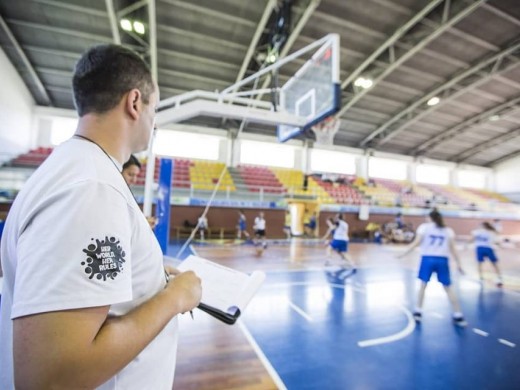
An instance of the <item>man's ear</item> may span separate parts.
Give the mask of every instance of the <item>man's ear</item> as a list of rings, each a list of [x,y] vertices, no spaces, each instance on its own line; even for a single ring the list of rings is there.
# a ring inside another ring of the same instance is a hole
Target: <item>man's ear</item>
[[[132,89],[127,93],[126,98],[125,104],[126,110],[132,119],[137,120],[140,114],[141,110],[141,92],[137,89]]]

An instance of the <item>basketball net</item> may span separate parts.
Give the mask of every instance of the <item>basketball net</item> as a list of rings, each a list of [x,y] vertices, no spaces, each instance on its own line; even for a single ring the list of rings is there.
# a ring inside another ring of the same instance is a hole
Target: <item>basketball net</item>
[[[330,116],[325,119],[316,125],[312,126],[312,129],[315,135],[317,145],[333,145],[333,141],[335,135],[339,129],[340,125],[340,120],[334,116]]]

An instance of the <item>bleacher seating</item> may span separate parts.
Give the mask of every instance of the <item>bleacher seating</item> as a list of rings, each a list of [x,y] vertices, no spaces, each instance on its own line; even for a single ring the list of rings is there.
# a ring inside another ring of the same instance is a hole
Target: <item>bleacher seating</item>
[[[192,185],[194,189],[211,191],[213,190],[223,170],[225,170],[220,186],[218,187],[218,191],[235,191],[236,189],[232,178],[224,163],[219,162],[215,162],[195,160],[192,164],[189,165],[189,173]]]
[[[318,177],[314,177],[314,180],[332,197],[334,201],[333,203],[359,205],[366,203],[364,196],[357,190],[348,183],[354,178],[342,177],[338,177],[338,179],[343,179],[333,182],[329,180],[323,180]]]
[[[19,156],[12,160],[10,165],[14,166],[25,167],[31,167],[37,168],[51,153],[54,148],[48,147],[39,147]]]
[[[302,171],[291,169],[271,168],[275,175],[285,188],[285,190],[289,195],[296,196],[310,196],[314,197],[319,201],[323,203],[335,203],[334,199],[321,185],[317,183],[313,177],[308,176],[307,181],[307,188],[304,188],[304,175]]]
[[[349,204],[354,205],[369,204],[388,207],[428,207],[434,205],[442,209],[462,210],[505,211],[518,208],[510,200],[499,194],[490,191],[429,184],[421,184],[404,181],[384,179],[372,179],[365,181],[362,177],[321,174],[307,176],[307,185],[304,189],[304,173],[299,170],[247,165],[239,165],[234,172],[238,175],[245,185],[240,191],[255,193],[263,192],[275,196],[311,197],[323,203]],[[172,187],[208,191],[213,190],[224,168],[225,172],[219,191],[237,191],[233,178],[224,163],[176,158],[174,162],[174,171]],[[37,168],[49,155],[53,149],[49,147],[39,147],[21,155],[10,161],[7,166]],[[144,163],[137,179],[137,185],[144,185],[146,173],[146,163]],[[159,158],[156,158],[155,164],[154,181],[158,181],[160,166]]]
[[[237,166],[237,168],[240,175],[250,192],[260,192],[261,190],[267,193],[278,194],[282,194],[285,192],[283,186],[273,172],[267,167],[244,165]]]

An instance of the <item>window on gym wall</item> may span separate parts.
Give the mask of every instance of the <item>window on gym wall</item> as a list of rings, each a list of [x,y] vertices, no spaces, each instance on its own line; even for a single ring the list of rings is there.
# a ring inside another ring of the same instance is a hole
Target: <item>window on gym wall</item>
[[[78,120],[74,118],[56,118],[52,120],[50,139],[51,144],[55,146],[58,145],[72,137],[75,131],[77,126]]]
[[[374,157],[370,157],[368,167],[368,176],[374,178],[388,179],[397,180],[406,180],[407,176],[407,162],[398,160]]]
[[[312,149],[310,157],[310,167],[312,172],[336,173],[339,174],[354,175],[356,172],[356,165],[355,156],[340,152],[318,149]]]
[[[295,150],[292,146],[256,141],[246,140],[242,140],[240,143],[240,164],[246,164],[268,166],[287,168],[294,168]]]
[[[479,189],[486,189],[486,178],[487,174],[481,171],[467,170],[459,170],[457,173],[458,185],[461,187]]]
[[[219,156],[219,151],[220,137],[211,135],[188,133],[169,130],[159,129],[156,135],[153,149],[155,154],[158,155],[183,158],[209,160],[218,160]]]
[[[417,182],[430,184],[447,185],[450,183],[450,169],[447,167],[435,165],[422,164],[417,166],[416,171],[416,178]]]

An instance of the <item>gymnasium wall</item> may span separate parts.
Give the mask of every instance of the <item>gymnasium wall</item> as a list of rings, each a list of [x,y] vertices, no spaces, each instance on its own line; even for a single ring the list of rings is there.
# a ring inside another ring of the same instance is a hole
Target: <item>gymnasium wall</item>
[[[252,233],[253,222],[259,211],[264,211],[266,222],[266,232],[268,238],[281,238],[285,237],[283,230],[285,210],[279,209],[243,209],[247,219],[247,230]],[[237,208],[211,207],[207,215],[209,228],[236,229],[238,218]],[[204,207],[184,206],[172,206],[171,219],[171,237],[175,237],[174,227],[181,227],[186,219],[194,225],[203,211]],[[381,224],[394,221],[396,215],[390,214],[371,214],[368,222],[359,220],[357,213],[345,213],[344,218],[349,225],[351,234],[363,232],[369,222]],[[446,217],[445,221],[448,226],[452,227],[457,235],[467,236],[485,220],[481,218],[464,218]],[[502,234],[510,236],[520,236],[520,221],[514,220],[501,220]],[[332,212],[321,212],[319,218],[319,235],[323,235],[327,230],[326,219],[337,214]],[[404,216],[403,219],[406,224],[411,224],[416,228],[422,223],[426,221],[426,217],[414,216]]]
[[[0,90],[0,164],[3,162],[29,150],[33,146],[33,134],[32,130],[34,101],[29,91],[20,76],[7,57],[4,51],[0,48],[0,68],[2,76],[2,87]]]
[[[495,168],[495,191],[503,194],[515,202],[520,202],[520,176],[517,174],[520,166],[520,156],[517,157],[499,164]]]

